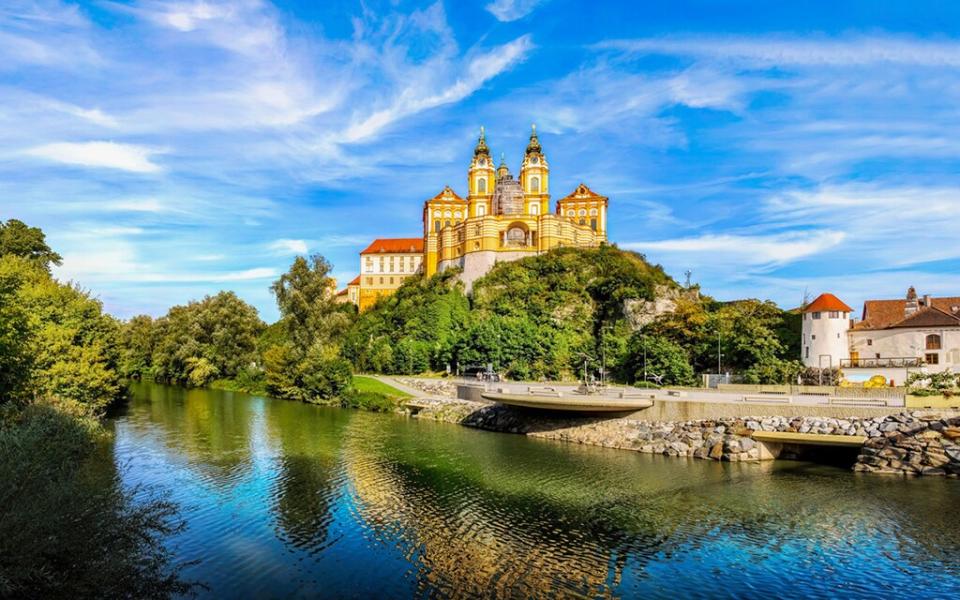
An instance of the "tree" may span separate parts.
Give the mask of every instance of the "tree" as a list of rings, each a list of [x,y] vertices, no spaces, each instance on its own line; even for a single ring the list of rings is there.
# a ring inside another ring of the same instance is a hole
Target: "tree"
[[[638,332],[629,339],[625,360],[620,369],[627,382],[644,381],[646,372],[648,382],[654,377],[660,377],[663,384],[680,385],[691,385],[695,383],[695,375],[687,354],[682,347],[665,337]]]
[[[297,256],[287,273],[283,274],[271,287],[277,301],[286,335],[281,337],[274,331],[267,337],[275,343],[264,351],[265,385],[268,392],[280,397],[311,402],[323,402],[337,399],[352,387],[352,365],[340,355],[341,341],[352,322],[353,308],[336,302],[333,293],[335,289],[334,281],[329,275],[331,266],[321,255],[312,255],[309,260]]]
[[[32,267],[23,259],[11,256],[1,256],[0,261],[0,403],[13,399],[23,399],[27,394],[34,364],[32,341],[34,334],[28,313],[18,300],[18,293]]]
[[[345,333],[351,322],[349,307],[334,301],[335,282],[330,275],[331,265],[322,256],[315,254],[308,259],[297,256],[287,273],[283,274],[271,287],[287,331],[287,336],[296,351],[303,355],[315,344],[327,344],[340,337]]]
[[[217,378],[233,378],[244,369],[258,362],[258,341],[265,328],[255,309],[232,292],[225,291],[185,305],[172,307],[167,314],[154,322],[147,339],[130,338],[131,343],[135,342],[152,346],[150,365],[153,376],[160,381],[198,386],[204,385]],[[132,361],[137,355],[135,346],[127,349]]]
[[[55,252],[46,244],[45,235],[41,229],[29,226],[21,221],[15,219],[11,219],[5,222],[0,222],[0,256],[10,255],[22,257],[40,266],[45,270],[49,271],[51,265],[60,265],[62,260],[61,256]]]
[[[126,377],[139,378],[151,375],[152,357],[156,343],[156,334],[153,319],[145,314],[134,317],[121,326],[121,371]]]

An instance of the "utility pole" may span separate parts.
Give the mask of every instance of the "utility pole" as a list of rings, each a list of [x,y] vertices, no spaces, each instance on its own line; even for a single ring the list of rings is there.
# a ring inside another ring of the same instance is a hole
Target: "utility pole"
[[[718,375],[718,382],[722,372],[721,367],[721,331],[718,326],[718,334],[717,353]]]
[[[684,272],[685,278],[685,286],[688,291],[691,287],[691,281],[692,271],[688,269]]]

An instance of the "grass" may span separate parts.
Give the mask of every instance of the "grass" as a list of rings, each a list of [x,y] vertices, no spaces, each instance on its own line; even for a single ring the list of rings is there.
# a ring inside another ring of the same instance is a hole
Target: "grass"
[[[382,394],[385,396],[399,399],[412,397],[408,393],[398,389],[372,377],[353,375],[353,387],[357,392],[364,393],[368,392]]]

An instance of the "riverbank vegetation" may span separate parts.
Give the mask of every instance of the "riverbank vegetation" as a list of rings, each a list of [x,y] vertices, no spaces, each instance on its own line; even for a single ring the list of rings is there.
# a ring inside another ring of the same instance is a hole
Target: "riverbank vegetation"
[[[351,375],[352,371],[394,374],[450,373],[487,365],[510,378],[530,380],[570,380],[605,372],[608,379],[629,384],[696,385],[698,373],[715,372],[717,365],[751,383],[792,383],[800,372],[798,315],[780,310],[773,303],[752,299],[723,303],[679,284],[639,254],[604,245],[595,249],[564,248],[516,261],[497,264],[466,293],[455,271],[409,278],[393,295],[381,299],[360,316],[352,305],[336,303],[330,264],[320,256],[299,257],[271,287],[282,318],[269,327],[261,322],[254,309],[228,291],[172,309],[162,318],[136,317],[123,326],[125,374],[185,385],[209,385],[316,403],[341,403],[357,394]]]
[[[109,407],[124,397],[124,388],[119,366],[122,344],[120,324],[102,312],[101,305],[79,286],[57,282],[50,274],[50,267],[59,263],[60,257],[47,246],[43,232],[14,220],[0,223],[0,507],[0,597],[165,597],[191,589],[179,579],[161,539],[179,526],[175,507],[159,498],[125,489],[106,449],[107,434],[98,420]],[[111,465],[106,476],[102,466]]]

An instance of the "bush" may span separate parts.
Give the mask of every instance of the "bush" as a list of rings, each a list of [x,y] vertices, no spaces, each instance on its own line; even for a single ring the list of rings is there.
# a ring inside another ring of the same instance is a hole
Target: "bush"
[[[0,506],[4,507],[0,524],[0,597],[34,597],[38,598],[109,597],[163,598],[188,592],[192,587],[177,578],[170,553],[164,548],[163,538],[182,526],[176,518],[176,506],[156,497],[144,498],[142,490],[124,491],[109,452],[101,452],[100,443],[105,434],[95,420],[46,405],[33,405],[20,410],[0,409]]]
[[[796,360],[784,360],[773,358],[752,366],[745,371],[742,376],[742,382],[750,384],[796,384],[798,375],[804,370],[803,364]]]
[[[391,412],[397,407],[398,403],[393,399],[382,393],[369,391],[359,391],[353,390],[344,394],[341,401],[341,406],[349,408],[353,408],[376,412]]]

